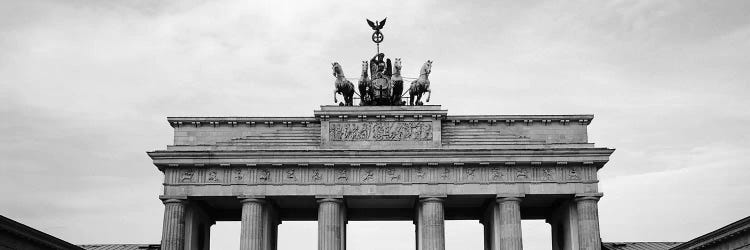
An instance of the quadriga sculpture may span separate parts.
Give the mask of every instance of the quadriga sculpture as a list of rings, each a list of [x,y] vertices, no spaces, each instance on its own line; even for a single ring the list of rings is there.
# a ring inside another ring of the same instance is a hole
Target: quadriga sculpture
[[[362,61],[362,72],[361,77],[359,80],[358,86],[360,97],[360,105],[367,105],[370,101],[372,97],[372,92],[371,94],[372,89],[371,82],[368,76],[368,62],[366,61]]]
[[[426,99],[426,102],[429,102],[431,94],[430,83],[428,77],[431,72],[432,61],[430,60],[425,62],[420,70],[420,74],[418,79],[412,82],[409,89],[410,101],[410,105],[423,105],[420,99],[425,92],[429,93]]]
[[[344,103],[339,103],[339,105],[352,106],[353,104],[354,86],[351,82],[346,79],[342,68],[340,64],[334,61],[332,64],[333,71],[333,75],[336,79],[335,83],[334,98],[334,103],[338,103],[336,93],[341,94],[344,98]]]
[[[403,105],[402,100],[401,102],[401,97],[403,93],[403,79],[401,75],[401,70],[402,66],[400,58],[394,58],[394,64],[393,75],[391,76],[391,80],[393,85],[392,94],[392,105]]]

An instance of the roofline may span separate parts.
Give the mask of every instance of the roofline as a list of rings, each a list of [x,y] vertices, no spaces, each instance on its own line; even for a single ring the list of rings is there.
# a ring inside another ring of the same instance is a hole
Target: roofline
[[[5,231],[16,235],[45,245],[56,249],[73,250],[85,250],[78,246],[28,226],[21,223],[0,215],[0,231]]]
[[[725,240],[741,232],[750,230],[750,216],[748,216],[716,230],[710,232],[686,242],[669,249],[672,250],[693,249],[697,249],[705,247],[709,245],[717,243]]]

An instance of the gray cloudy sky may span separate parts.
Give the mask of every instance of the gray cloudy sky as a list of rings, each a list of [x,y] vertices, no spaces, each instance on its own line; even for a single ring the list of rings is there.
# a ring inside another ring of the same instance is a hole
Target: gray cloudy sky
[[[332,104],[331,61],[339,61],[348,75],[356,78],[360,62],[375,53],[364,19],[388,17],[382,49],[391,57],[403,57],[405,75],[414,77],[423,61],[433,59],[432,104],[441,104],[452,114],[596,114],[596,118],[589,127],[591,142],[618,149],[599,174],[605,196],[599,204],[603,241],[684,241],[750,215],[750,169],[750,137],[746,128],[750,122],[750,17],[750,1],[598,1],[368,1],[291,2],[203,1],[86,1],[0,0],[0,198],[0,214],[74,243],[159,243],[163,208],[159,199],[161,176],[144,152],[171,144],[171,130],[164,117],[188,115],[199,116],[310,116],[320,104]],[[350,223],[350,249],[413,249],[412,223]],[[481,226],[475,222],[451,222],[447,224],[448,249],[481,249]],[[316,249],[315,223],[282,223],[281,249]],[[549,227],[539,222],[524,222],[525,249],[549,249]],[[214,249],[236,249],[239,236],[237,223],[219,223],[214,229]]]

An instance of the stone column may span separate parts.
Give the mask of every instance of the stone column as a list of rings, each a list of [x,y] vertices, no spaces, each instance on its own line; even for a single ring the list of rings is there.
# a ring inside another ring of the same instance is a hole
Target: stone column
[[[318,250],[342,250],[344,236],[343,230],[345,218],[342,214],[344,211],[343,198],[323,198],[318,200],[319,205],[318,214]]]
[[[415,217],[414,221],[415,229],[415,249],[418,250],[422,250],[422,245],[423,245],[421,241],[422,239],[421,233],[424,226],[422,216],[422,206],[421,202],[417,202],[415,209]]]
[[[263,236],[263,249],[268,250],[275,250],[277,247],[277,237],[278,225],[280,224],[276,207],[270,202],[266,202],[263,207],[263,229],[264,227]]]
[[[266,202],[265,199],[259,198],[246,198],[241,200],[242,205],[241,224],[241,229],[240,250],[265,250],[264,247],[266,247],[265,242],[264,231],[266,231],[264,225],[264,207]]]
[[[445,250],[445,239],[444,216],[443,198],[430,197],[420,199],[421,207],[421,224],[422,228],[419,229],[420,239],[418,239],[422,250]]]
[[[163,226],[161,246],[161,249],[166,250],[183,250],[185,239],[185,211],[186,199],[179,199],[169,198],[163,200],[165,207]]]
[[[579,246],[581,250],[601,250],[601,242],[599,226],[598,211],[598,202],[602,194],[600,193],[596,193],[592,194],[578,194],[575,199],[578,216],[578,228]]]
[[[491,250],[522,250],[522,237],[521,226],[520,207],[521,197],[497,197],[491,216],[492,232],[492,239]]]

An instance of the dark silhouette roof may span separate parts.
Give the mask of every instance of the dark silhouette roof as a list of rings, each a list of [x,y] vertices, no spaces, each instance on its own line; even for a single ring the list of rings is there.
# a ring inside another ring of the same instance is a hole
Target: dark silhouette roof
[[[3,216],[0,215],[0,233],[8,234],[11,242],[2,242],[5,243],[13,243],[15,247],[43,246],[49,249],[78,250],[82,250],[82,248],[50,235]]]
[[[89,245],[80,245],[83,249],[90,250],[156,250],[160,249],[160,244],[91,244]]]
[[[666,250],[671,248],[681,243],[682,242],[602,242],[602,250]]]

